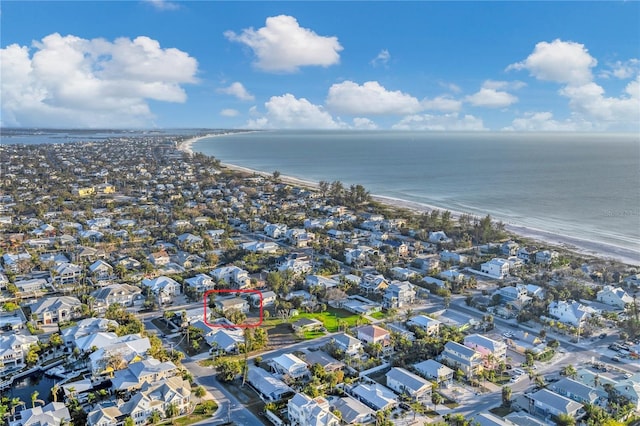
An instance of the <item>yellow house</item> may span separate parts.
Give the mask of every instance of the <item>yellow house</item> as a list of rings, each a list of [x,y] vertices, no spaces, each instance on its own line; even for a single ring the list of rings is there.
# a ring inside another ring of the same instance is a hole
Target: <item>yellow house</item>
[[[83,187],[81,188],[77,188],[75,189],[76,195],[83,197],[95,194],[95,188],[91,187]]]
[[[105,183],[103,184],[97,185],[96,190],[97,188],[97,192],[104,194],[112,194],[116,192],[116,190],[115,186],[110,184]]]

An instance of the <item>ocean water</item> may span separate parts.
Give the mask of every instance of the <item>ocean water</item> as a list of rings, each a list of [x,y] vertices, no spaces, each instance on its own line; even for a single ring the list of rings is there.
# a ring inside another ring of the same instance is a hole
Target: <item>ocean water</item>
[[[26,145],[39,144],[47,144],[66,143],[99,141],[112,138],[137,137],[142,137],[158,135],[171,135],[190,136],[205,133],[205,129],[132,130],[106,129],[100,130],[78,129],[47,129],[15,128],[2,128],[0,131],[0,145],[5,144],[22,144]]]
[[[636,252],[640,259],[640,135],[626,134],[523,133],[442,133],[376,131],[266,131],[211,137],[194,143],[192,150],[214,156],[223,162],[266,172],[278,171],[282,174],[309,181],[340,181],[347,185],[359,183],[373,194],[436,206],[440,208],[482,216],[488,214],[508,225],[523,226],[573,238],[608,244]]]

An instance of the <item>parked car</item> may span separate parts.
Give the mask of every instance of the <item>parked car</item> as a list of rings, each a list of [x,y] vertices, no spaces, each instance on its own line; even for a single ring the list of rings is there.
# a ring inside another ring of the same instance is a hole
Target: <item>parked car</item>
[[[598,338],[603,339],[607,337],[607,334],[605,333],[603,333],[598,336],[600,337]]]
[[[621,362],[620,358],[616,356],[615,356],[611,358],[612,361],[617,362]]]

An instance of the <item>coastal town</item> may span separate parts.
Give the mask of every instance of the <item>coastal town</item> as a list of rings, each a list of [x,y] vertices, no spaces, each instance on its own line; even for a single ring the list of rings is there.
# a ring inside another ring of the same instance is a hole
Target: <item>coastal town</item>
[[[379,202],[363,186],[336,181],[307,185],[281,175],[243,170],[190,150],[191,135],[150,134],[85,142],[0,146],[0,376],[2,421],[9,426],[54,425],[126,426],[151,424],[254,425],[454,425],[458,426],[633,425],[640,419],[640,271],[631,264],[581,254],[509,233],[494,219],[438,210],[418,211]],[[54,384],[46,389],[37,386],[45,377]],[[204,131],[199,138],[228,131]]]

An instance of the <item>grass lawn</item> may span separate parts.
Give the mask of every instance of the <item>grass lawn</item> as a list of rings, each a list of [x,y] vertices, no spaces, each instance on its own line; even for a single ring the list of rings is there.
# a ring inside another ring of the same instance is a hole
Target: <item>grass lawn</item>
[[[501,407],[495,407],[490,409],[489,411],[494,414],[498,416],[503,417],[507,415],[513,411],[509,408],[504,407],[500,406]]]
[[[304,334],[304,339],[306,340],[310,340],[321,337],[325,335],[325,333],[321,331],[305,331]]]
[[[367,324],[370,322],[365,318],[342,309],[330,308],[327,311],[314,313],[303,313],[291,319],[291,323],[299,319],[304,318],[317,319],[323,323],[328,332],[335,332],[339,331],[339,321],[341,328],[344,323],[349,327],[354,327],[357,325],[362,325]]]
[[[380,311],[376,312],[375,312],[370,315],[373,318],[379,320],[384,319],[386,316],[386,314]]]
[[[192,414],[187,415],[167,421],[159,424],[162,425],[175,425],[184,426],[193,424],[209,418],[214,414],[217,409],[217,405],[214,404],[213,410],[205,414],[201,404],[198,404],[195,408]]]

